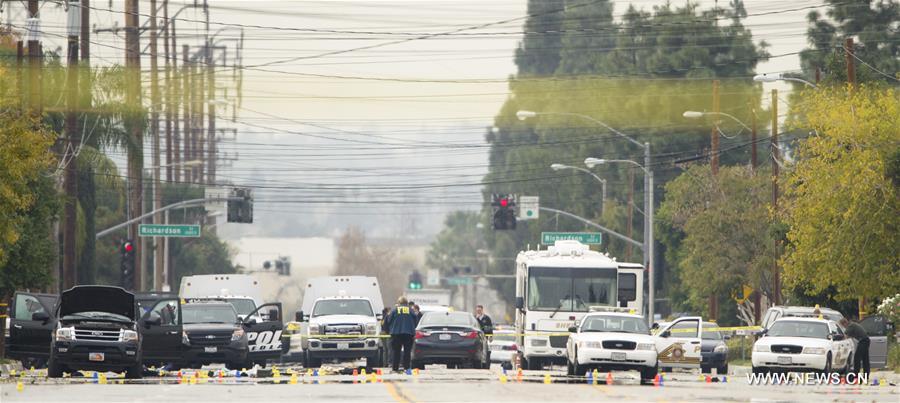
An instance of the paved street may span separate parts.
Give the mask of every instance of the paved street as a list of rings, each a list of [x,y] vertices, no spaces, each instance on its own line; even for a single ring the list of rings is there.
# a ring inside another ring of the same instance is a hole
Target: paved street
[[[504,381],[502,371],[496,366],[490,370],[450,370],[440,367],[431,367],[419,374],[349,375],[331,374],[309,377],[304,370],[298,370],[294,384],[289,368],[282,369],[278,377],[218,377],[215,368],[212,376],[183,376],[149,377],[139,381],[124,381],[111,375],[106,379],[89,377],[49,380],[41,376],[26,376],[22,378],[22,390],[17,392],[17,385],[6,378],[0,388],[2,401],[93,401],[104,402],[127,401],[157,402],[184,401],[198,402],[213,401],[274,401],[447,402],[578,401],[669,402],[677,401],[796,402],[828,401],[835,402],[897,402],[900,398],[898,386],[860,386],[846,385],[824,386],[749,386],[744,375],[733,375],[724,382],[707,383],[694,373],[667,374],[662,385],[641,385],[631,373],[614,373],[613,385],[606,385],[605,374],[598,383],[566,377],[559,371],[525,371],[521,379],[511,371]],[[546,384],[546,375],[550,375],[550,384]]]

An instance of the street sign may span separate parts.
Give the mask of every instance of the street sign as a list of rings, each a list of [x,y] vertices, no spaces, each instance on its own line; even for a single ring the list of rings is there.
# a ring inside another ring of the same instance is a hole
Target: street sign
[[[465,285],[472,284],[473,282],[471,277],[447,277],[446,280],[448,285]]]
[[[541,232],[541,243],[547,245],[553,245],[555,241],[564,240],[576,240],[583,244],[592,245],[600,245],[602,240],[602,234],[594,232]]]
[[[169,225],[147,224],[139,224],[139,236],[144,237],[200,237],[200,225]]]
[[[518,220],[526,220],[537,219],[539,216],[539,196],[520,196],[517,201],[519,208],[519,213]]]

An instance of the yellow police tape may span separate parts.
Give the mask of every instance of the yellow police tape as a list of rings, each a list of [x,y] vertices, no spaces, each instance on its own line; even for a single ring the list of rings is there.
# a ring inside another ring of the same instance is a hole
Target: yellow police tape
[[[304,334],[300,336],[307,339],[311,338],[316,339],[349,339],[372,338],[387,338],[392,337],[388,334],[340,334],[308,335]],[[503,333],[489,334],[492,336],[513,337],[528,336],[569,336],[571,333],[567,331],[561,331],[557,332],[551,331],[530,331],[522,333]],[[703,327],[702,330],[706,332],[718,331],[717,332],[727,331],[747,330],[758,331],[763,329],[759,326],[735,326],[733,327]],[[680,329],[670,329],[669,333],[687,333],[696,332],[696,328],[684,328]],[[299,329],[297,326],[293,326],[293,324],[289,324],[285,329],[289,331],[295,331]],[[289,337],[292,335],[288,333],[281,337]]]

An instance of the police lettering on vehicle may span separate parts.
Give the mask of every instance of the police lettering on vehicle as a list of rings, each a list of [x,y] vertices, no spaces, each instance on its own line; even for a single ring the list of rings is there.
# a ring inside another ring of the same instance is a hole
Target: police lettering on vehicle
[[[253,352],[260,351],[274,351],[282,349],[282,342],[281,340],[282,330],[278,330],[275,331],[248,332],[248,337],[249,351]]]

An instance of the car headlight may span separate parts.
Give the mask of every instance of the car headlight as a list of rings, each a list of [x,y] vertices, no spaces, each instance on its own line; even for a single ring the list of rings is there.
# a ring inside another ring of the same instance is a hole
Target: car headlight
[[[243,337],[245,333],[243,329],[235,329],[233,333],[231,339],[231,341],[236,341],[240,340]]]
[[[639,350],[655,350],[655,344],[653,343],[638,343],[636,349]]]
[[[753,351],[760,352],[770,352],[770,346],[761,344],[755,344],[753,348]]]
[[[535,347],[546,347],[548,343],[548,340],[544,339],[531,339],[531,345]]]
[[[126,342],[137,341],[139,336],[137,332],[132,330],[124,330],[122,334],[122,341]]]
[[[186,345],[190,345],[191,344],[187,333],[183,331],[182,334],[182,343]]]
[[[57,341],[71,341],[75,339],[74,332],[74,327],[66,327],[57,329],[55,333],[55,337]]]
[[[825,354],[825,348],[817,347],[804,347],[802,351],[803,354],[810,354],[821,355]]]
[[[376,323],[369,323],[365,325],[365,334],[368,335],[376,335],[378,330],[378,327]]]
[[[319,324],[315,324],[311,323],[308,326],[308,331],[310,335],[318,335],[320,331],[320,327]]]
[[[595,341],[583,341],[579,342],[579,347],[582,348],[596,349],[600,349],[603,347],[602,346],[601,342]]]
[[[714,348],[714,352],[717,353],[726,353],[728,352],[728,348],[727,345],[723,344],[719,344]]]

